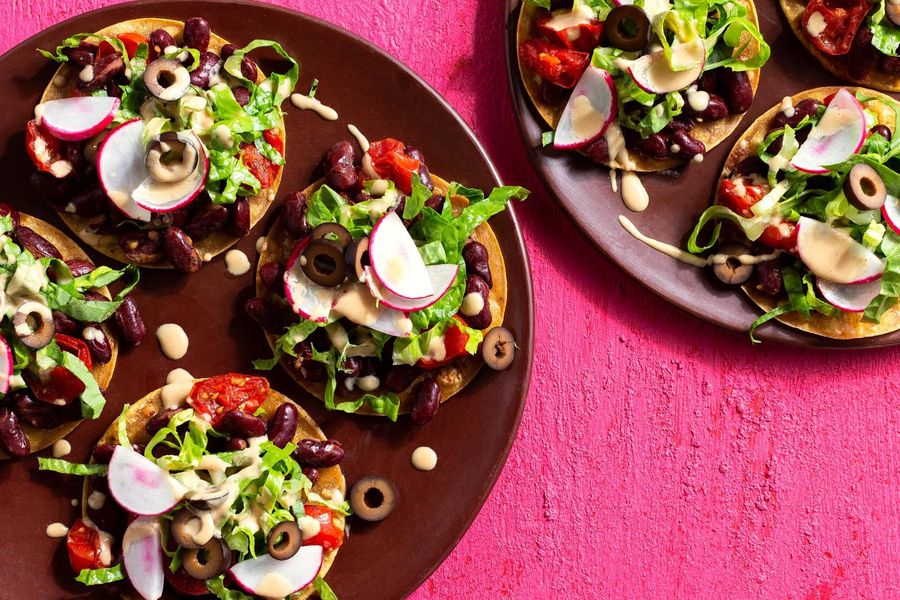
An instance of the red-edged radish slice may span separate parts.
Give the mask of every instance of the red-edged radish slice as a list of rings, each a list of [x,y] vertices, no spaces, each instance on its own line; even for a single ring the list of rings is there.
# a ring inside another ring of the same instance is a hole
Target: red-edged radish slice
[[[118,504],[127,511],[139,515],[153,516],[167,512],[180,501],[180,497],[175,491],[166,472],[150,460],[130,448],[122,446],[116,446],[109,464],[107,479],[110,492]]]
[[[413,300],[403,298],[380,286],[378,280],[371,272],[371,267],[366,267],[366,282],[374,297],[378,299],[381,303],[389,308],[405,312],[410,312],[424,309],[434,304],[444,296],[453,284],[457,276],[459,269],[458,265],[442,264],[426,267],[435,293],[426,298]]]
[[[699,78],[703,71],[706,53],[705,46],[702,38],[697,37],[692,41],[673,45],[671,49],[672,60],[673,64],[683,66],[683,70],[675,70],[669,65],[663,50],[645,55],[632,62],[628,68],[629,74],[638,86],[646,91],[657,94],[676,91],[686,88]]]
[[[836,284],[861,284],[880,278],[884,270],[884,261],[844,232],[817,220],[806,217],[800,217],[797,228],[797,249],[803,263],[818,277]]]
[[[112,123],[116,111],[120,104],[119,98],[106,96],[81,96],[52,100],[45,102],[40,105],[41,122],[54,137],[66,141],[80,141],[88,139],[96,135],[105,129]]]
[[[896,233],[900,234],[900,200],[892,195],[888,194],[884,204],[881,208],[882,215],[883,215],[888,226]]]
[[[838,284],[822,279],[817,279],[817,288],[825,300],[836,307],[846,312],[863,312],[873,300],[881,292],[881,277],[869,282],[849,285]]]
[[[293,311],[306,319],[316,322],[327,322],[334,300],[340,289],[336,287],[326,287],[318,285],[308,278],[302,268],[301,262],[302,254],[309,242],[309,238],[306,238],[297,243],[287,263],[283,279],[285,296]]]
[[[369,248],[370,263],[375,274],[382,286],[398,296],[409,299],[421,299],[431,296],[434,292],[423,260],[414,242],[399,216],[392,210],[378,221],[371,232]]]
[[[1,335],[0,338],[0,394],[4,394],[10,389],[10,379],[14,372],[14,362],[11,347]]]
[[[136,204],[140,207],[154,213],[170,212],[183,207],[193,201],[204,190],[209,168],[209,161],[207,151],[198,136],[192,130],[177,132],[178,141],[187,144],[196,150],[198,163],[189,177],[175,182],[161,182],[149,174],[145,163],[144,168],[147,175],[137,188],[133,190],[132,196]]]
[[[301,546],[297,553],[285,560],[278,560],[267,554],[243,561],[231,567],[228,572],[238,585],[246,592],[263,598],[284,598],[304,588],[315,580],[319,573],[323,562],[323,547],[316,545]]]
[[[578,27],[582,25],[587,25],[597,20],[597,17],[592,8],[585,2],[580,2],[576,0],[570,10],[565,9],[554,11],[551,18],[543,25],[558,32],[562,32],[569,28]]]
[[[135,118],[120,125],[111,131],[99,148],[97,158],[97,171],[101,185],[109,198],[127,218],[145,222],[150,220],[152,215],[149,211],[137,205],[132,197],[132,193],[148,175],[144,160],[143,133],[144,126],[140,118]]]
[[[139,517],[129,524],[124,533],[122,544],[124,568],[130,583],[137,593],[145,600],[158,600],[162,596],[165,580],[164,563],[159,522],[155,518]]]
[[[836,94],[826,109],[821,119],[812,129],[808,137],[801,145],[791,161],[791,165],[798,170],[810,173],[828,173],[827,166],[841,163],[861,149],[867,133],[866,117],[862,106],[850,92],[842,88]]]
[[[575,87],[561,116],[554,137],[554,149],[577,149],[582,148],[598,140],[605,132],[617,113],[617,96],[614,82],[610,74],[605,70],[590,65],[583,74]]]
[[[335,298],[332,308],[335,315],[343,316],[353,322],[394,337],[408,337],[412,330],[412,323],[405,313],[390,308],[380,304],[367,286],[361,283],[348,283],[341,287]]]

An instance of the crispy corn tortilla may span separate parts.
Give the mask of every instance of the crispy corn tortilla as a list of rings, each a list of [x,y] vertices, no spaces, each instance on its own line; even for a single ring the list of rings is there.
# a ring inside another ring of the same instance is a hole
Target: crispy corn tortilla
[[[787,313],[776,318],[783,323],[806,332],[834,339],[854,339],[880,335],[900,329],[900,306],[895,306],[886,312],[878,323],[864,321],[861,313],[850,313],[841,311],[830,317],[814,312],[808,320],[798,313]],[[772,128],[772,120],[781,109],[781,105],[776,105],[758,118],[744,133],[727,158],[720,181],[730,175],[739,162],[755,153],[755,150]],[[785,298],[772,297],[762,293],[749,284],[741,288],[763,311],[767,312],[786,302]],[[888,126],[892,131],[896,131],[895,113],[887,104],[877,100],[866,102],[866,107],[876,112],[880,123]],[[792,97],[794,106],[803,99],[817,99],[821,101],[829,95],[838,91],[841,87],[821,87],[796,94]],[[887,95],[863,88],[845,87],[852,93],[862,92],[866,96],[884,98],[886,102],[894,102]]]
[[[164,409],[161,397],[161,389],[157,389],[136,402],[129,409],[126,417],[129,440],[133,443],[146,444],[151,437],[146,430],[147,421]],[[299,417],[297,431],[292,441],[296,443],[305,438],[325,440],[327,437],[310,416],[302,408],[287,397],[274,390],[270,390],[267,398],[261,406],[267,415],[272,415],[281,404],[292,404],[297,408]],[[313,490],[323,496],[337,490],[346,497],[346,482],[339,465],[334,467],[319,469],[319,478]],[[97,443],[117,445],[117,432],[119,419],[117,418],[109,427]],[[330,568],[340,548],[325,552],[321,569],[319,575],[324,577]],[[89,478],[85,478],[82,499],[82,514],[87,517],[88,497],[91,491]],[[311,584],[299,592],[291,596],[289,600],[302,600],[311,596],[315,592]],[[172,600],[182,597],[174,593],[167,587],[162,600]],[[345,530],[345,518],[340,515],[335,515],[335,524]],[[128,600],[140,600],[139,595],[129,592],[122,596]]]
[[[92,219],[62,211],[57,211],[61,218],[80,239],[103,254],[124,263],[129,263],[119,245],[120,235],[109,234],[97,235],[88,229]],[[156,29],[163,29],[170,33],[178,43],[182,39],[183,23],[175,20],[156,18],[145,18],[125,21],[105,28],[96,33],[110,37],[129,32],[139,33],[147,37]],[[78,72],[67,64],[63,63],[45,90],[40,102],[67,97],[77,82]],[[230,234],[226,228],[222,228],[194,244],[199,255],[206,260],[221,253],[241,239]],[[251,215],[250,222],[252,227],[263,217],[277,192],[284,169],[282,165],[271,187],[262,190],[254,196],[248,197]],[[229,42],[211,32],[209,50],[220,53],[221,47]],[[286,134],[283,117],[279,116],[278,133],[285,142],[285,157],[286,155]],[[168,260],[151,265],[138,265],[144,268],[174,268]],[[66,81],[66,85],[60,87],[52,82],[58,78]],[[264,77],[261,72],[258,76],[258,81],[262,81]]]
[[[847,55],[833,56],[822,52],[811,42],[807,36],[802,23],[802,17],[809,0],[780,0],[781,7],[792,29],[801,42],[818,61],[822,66],[835,75],[843,79],[851,82],[880,90],[896,92],[900,91],[900,77],[883,72],[876,67],[867,80],[863,81],[853,78],[849,72]]]
[[[50,242],[59,250],[64,259],[78,259],[89,261],[91,260],[77,244],[58,229],[44,221],[25,214],[20,214],[20,224],[30,228]],[[34,453],[48,447],[70,433],[81,423],[82,419],[67,422],[55,428],[49,429],[42,429],[33,427],[20,421],[20,427],[29,439],[31,452]],[[101,324],[102,329],[110,343],[112,354],[111,360],[105,365],[93,364],[92,373],[101,390],[105,390],[112,378],[118,354],[118,342],[110,327],[105,324]],[[105,286],[96,290],[106,296],[111,297],[109,291]],[[0,460],[8,458],[4,453],[0,452]]]
[[[541,9],[530,2],[522,2],[517,28],[517,59],[524,86],[535,107],[547,124],[555,130],[559,119],[567,102],[552,104],[542,98],[541,89],[542,79],[522,62],[518,49],[528,39],[541,36],[536,25]],[[704,144],[708,152],[731,134],[743,118],[743,113],[708,123],[697,123],[691,131],[691,136]],[[640,172],[655,172],[673,168],[687,162],[677,158],[655,159],[635,153],[629,156],[635,165],[634,170]],[[754,3],[750,0],[740,0],[748,9],[747,18],[758,27],[758,19]],[[760,77],[760,69],[746,71],[755,96]],[[619,161],[612,160],[604,164],[612,168],[625,168]],[[744,53],[754,53],[758,45],[754,40],[746,49]]]
[[[485,245],[488,251],[493,284],[489,298],[493,322],[484,332],[503,323],[507,299],[507,285],[505,264],[498,240],[489,225],[484,223],[474,231],[471,238]],[[278,218],[269,233],[258,263],[256,283],[258,296],[272,302],[285,302],[283,296],[274,292],[264,285],[259,275],[259,267],[270,262],[285,264],[297,242],[286,233],[282,220]],[[477,374],[484,361],[479,355],[465,357],[461,360],[432,371],[440,388],[443,403],[466,386]],[[281,363],[291,376],[310,393],[324,401],[325,384],[321,382],[312,382],[305,379],[299,369],[295,368],[290,357],[283,357]],[[413,384],[400,394],[400,414],[408,414],[411,408]],[[448,182],[432,175],[436,192],[446,194],[449,188]],[[352,394],[336,396],[336,402],[353,400],[365,394],[357,391]],[[278,335],[264,332],[270,347],[274,351]],[[303,191],[308,197],[325,182],[318,181]],[[356,413],[372,415],[376,414],[365,403]],[[462,207],[465,199],[456,195],[452,200],[454,207]],[[374,394],[384,390],[380,388]]]

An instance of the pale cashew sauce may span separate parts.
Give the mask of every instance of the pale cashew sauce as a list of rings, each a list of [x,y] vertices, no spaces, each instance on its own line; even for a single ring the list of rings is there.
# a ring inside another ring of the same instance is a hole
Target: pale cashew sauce
[[[162,353],[171,360],[179,360],[185,356],[187,352],[189,344],[189,339],[183,328],[179,325],[172,323],[167,323],[162,325],[157,329],[156,334]]]

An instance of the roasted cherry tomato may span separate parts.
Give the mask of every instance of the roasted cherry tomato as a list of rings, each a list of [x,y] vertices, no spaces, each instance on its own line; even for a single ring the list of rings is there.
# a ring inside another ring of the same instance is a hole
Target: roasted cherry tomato
[[[87,345],[83,340],[62,334],[56,333],[55,339],[60,348],[65,351],[78,357],[90,371],[92,364],[91,355]]]
[[[319,505],[308,504],[304,506],[306,515],[314,518],[319,521],[321,528],[318,534],[310,538],[303,541],[303,545],[321,545],[325,551],[339,548],[342,544],[344,536],[344,531],[335,525],[333,517],[333,511],[327,507]]]
[[[82,519],[78,519],[69,530],[67,537],[67,550],[71,567],[76,574],[85,569],[97,569],[109,565],[104,565],[101,559],[102,546],[100,533],[94,528],[87,525]]]
[[[761,185],[753,185],[750,179],[744,179],[738,182],[728,179],[723,179],[720,185],[718,199],[719,203],[744,217],[748,218],[753,216],[751,208],[756,203],[765,195],[765,191]]]
[[[844,55],[849,51],[858,30],[870,9],[876,6],[869,0],[809,0],[802,17],[802,25],[808,39],[821,51],[830,55]]]
[[[265,400],[269,391],[269,382],[264,378],[231,373],[224,375],[216,376],[196,383],[193,387],[188,398],[188,402],[194,409],[198,413],[205,416],[213,426],[217,426],[223,415],[230,410],[239,409],[250,414],[254,413]]]
[[[417,172],[420,166],[419,161],[405,154],[405,143],[389,137],[371,144],[368,154],[371,158],[373,167],[380,177],[392,180],[398,188],[406,194],[411,194],[413,172]]]
[[[128,33],[120,34],[116,37],[123,43],[128,54],[129,58],[134,58],[138,48],[141,44],[147,44],[149,47],[149,41],[147,37],[135,32],[130,32]]]
[[[173,574],[169,568],[164,569],[166,581],[180,594],[190,596],[205,596],[210,593],[206,585],[205,581],[197,579],[187,574],[182,566]]]
[[[570,88],[574,87],[589,64],[590,58],[589,53],[559,47],[542,40],[536,40],[532,39],[525,42],[519,49],[520,57],[524,64],[545,80],[551,83],[564,88]]]
[[[280,153],[278,154],[284,155],[284,141],[280,135],[279,131],[276,129],[268,129],[263,132],[264,139]]]
[[[572,50],[591,53],[599,44],[603,31],[603,23],[596,19],[591,19],[566,28],[560,29],[553,26],[554,15],[548,12],[537,19],[537,25],[540,31],[552,42]]]
[[[779,249],[789,251],[793,251],[797,245],[797,228],[795,223],[784,221],[777,225],[769,225],[763,232],[757,241],[762,244],[774,249]]]
[[[469,339],[469,335],[461,330],[458,326],[452,324],[447,327],[444,336],[445,358],[439,361],[423,359],[419,360],[418,366],[427,369],[433,369],[447,364],[459,357],[467,354],[466,345]]]
[[[242,161],[259,181],[263,189],[270,187],[277,177],[279,166],[273,163],[259,152],[255,145],[248,143],[241,143],[241,149]]]
[[[62,367],[53,367],[44,379],[28,370],[23,372],[23,377],[36,398],[44,402],[58,406],[64,406],[74,401],[84,392],[85,386],[73,373]]]
[[[27,152],[33,163],[39,170],[49,173],[59,178],[65,177],[71,173],[72,165],[65,158],[65,143],[52,135],[41,125],[35,120],[30,120],[26,126],[26,146]]]

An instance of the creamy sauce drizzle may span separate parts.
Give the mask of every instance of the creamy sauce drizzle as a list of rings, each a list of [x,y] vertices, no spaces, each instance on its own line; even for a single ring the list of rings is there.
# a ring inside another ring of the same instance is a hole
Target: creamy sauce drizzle
[[[225,259],[226,269],[228,273],[234,276],[240,276],[245,274],[251,269],[251,264],[247,256],[243,251],[237,249],[233,249],[226,252]]]
[[[257,253],[261,253],[267,250],[267,238],[261,235],[256,241],[255,246]]]
[[[168,373],[166,379],[167,384],[184,381],[193,381],[194,378],[191,373],[186,370],[182,368],[175,368]]]
[[[297,93],[291,95],[291,101],[294,106],[301,110],[309,110],[315,113],[325,120],[334,121],[339,118],[337,111],[331,107],[324,104],[316,98],[311,98],[308,96]]]
[[[106,495],[99,491],[95,490],[91,492],[88,498],[87,503],[90,508],[94,510],[101,510],[105,504],[106,499]]]
[[[436,452],[431,448],[426,446],[422,446],[416,448],[413,452],[411,458],[412,467],[420,471],[431,471],[436,467],[438,458]]]
[[[270,599],[280,599],[290,594],[294,591],[290,581],[282,574],[274,571],[266,574],[255,590],[258,595]]]
[[[52,453],[55,458],[61,458],[71,453],[72,448],[70,443],[66,439],[62,439],[55,442],[52,447]]]
[[[370,143],[364,134],[353,124],[348,124],[347,129],[356,140],[364,155],[362,159],[362,163],[363,171],[367,178],[372,179],[379,179],[378,175],[373,166],[371,156],[367,153],[370,147]]]
[[[627,208],[635,212],[641,212],[649,206],[649,196],[638,175],[634,170],[636,166],[628,154],[625,144],[624,137],[618,124],[614,122],[609,125],[604,135],[607,142],[609,155],[611,160],[619,163],[623,167],[622,180],[622,200]],[[613,191],[616,191],[615,174],[610,174]]]
[[[178,360],[182,358],[186,355],[189,344],[188,336],[180,325],[171,323],[167,323],[162,325],[157,329],[156,334],[162,353],[171,360]]]
[[[46,535],[51,538],[59,538],[66,537],[68,533],[69,529],[65,524],[57,522],[49,524],[46,528]]]

